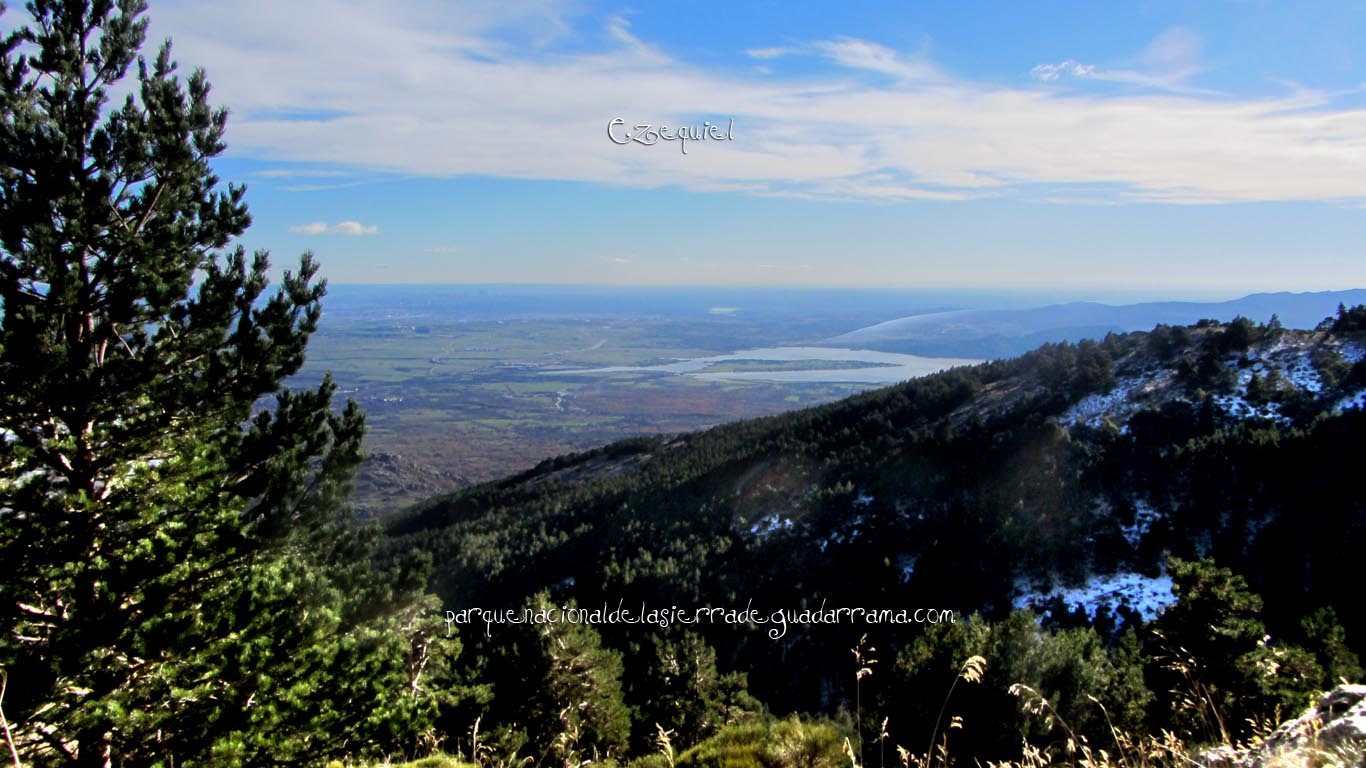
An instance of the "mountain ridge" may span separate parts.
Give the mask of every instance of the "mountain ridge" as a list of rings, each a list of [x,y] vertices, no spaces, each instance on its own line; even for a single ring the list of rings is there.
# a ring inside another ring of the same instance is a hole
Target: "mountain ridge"
[[[804,411],[734,423],[698,433],[631,440],[544,462],[529,471],[420,504],[386,523],[394,551],[428,551],[437,562],[437,591],[450,604],[515,605],[540,588],[590,604],[623,600],[662,605],[759,601],[770,604],[938,605],[1002,616],[1029,590],[1048,603],[1056,587],[1083,584],[1096,575],[1127,573],[1158,577],[1163,551],[1228,562],[1260,588],[1286,581],[1285,593],[1268,597],[1268,616],[1287,615],[1307,596],[1329,605],[1348,605],[1334,553],[1365,542],[1361,497],[1347,467],[1366,459],[1359,444],[1366,365],[1360,330],[1295,331],[1241,321],[1110,336],[1106,341],[1049,345],[1020,358],[949,371]],[[739,630],[719,628],[708,637],[715,646],[735,648],[728,662],[749,672],[759,691],[819,707],[819,691],[787,689],[789,677],[765,663],[764,648]],[[816,669],[831,640],[812,629],[812,646],[784,645],[790,664]],[[1307,499],[1319,499],[1318,532],[1308,538],[1287,522]],[[1113,605],[1108,612],[1118,625],[1139,621],[1136,606]],[[621,645],[641,641],[624,628],[606,628],[604,640]],[[1359,637],[1366,627],[1352,614],[1348,629]],[[1053,600],[1060,617],[1072,609]]]
[[[1222,302],[1190,302],[1168,301],[1116,305],[1097,302],[1070,302],[1023,309],[967,309],[911,315],[863,327],[825,340],[834,345],[856,345],[871,349],[929,355],[971,351],[982,356],[999,357],[1023,353],[1043,343],[1103,338],[1107,332],[1122,333],[1148,329],[1160,324],[1183,325],[1207,318],[1227,322],[1239,316],[1265,321],[1275,314],[1284,327],[1310,329],[1340,305],[1353,306],[1366,302],[1366,289],[1340,291],[1257,293]]]
[[[894,703],[893,743],[923,743],[935,713],[918,696],[931,662],[958,670],[952,647],[972,648],[996,631],[1030,643],[1090,642],[1089,661],[1059,668],[1063,678],[1147,659],[1153,691],[1167,691],[1160,660],[1167,651],[1137,633],[1166,620],[1175,607],[1201,629],[1211,608],[1175,602],[1197,567],[1255,592],[1266,636],[1311,644],[1332,626],[1334,648],[1362,650],[1366,618],[1357,610],[1355,554],[1366,548],[1366,505],[1357,474],[1366,461],[1366,308],[1356,308],[1305,332],[1241,319],[1110,335],[1101,341],[1049,344],[1020,357],[958,368],[816,407],[677,435],[638,438],[551,459],[525,472],[428,501],[384,522],[390,557],[430,556],[444,610],[515,611],[529,605],[615,609],[669,617],[696,611],[831,611],[843,621],[787,624],[776,637],[767,623],[596,622],[590,629],[623,664],[620,680],[640,738],[662,717],[660,688],[674,685],[672,654],[688,648],[773,711],[835,714],[856,704],[843,660],[855,643],[884,650],[897,665],[878,687],[878,702]],[[466,679],[501,681],[501,691],[534,690],[519,655],[533,629],[477,623],[458,627]],[[468,714],[507,724],[526,716],[516,692]],[[1007,675],[1024,674],[1034,651],[1013,646],[988,652]],[[859,616],[948,615],[953,624],[936,627],[849,619]],[[980,756],[998,756],[1018,746],[1018,736],[989,729]],[[998,676],[994,719],[1019,717]],[[1167,723],[1173,712],[1159,708],[1150,722]],[[1081,707],[1092,688],[1068,694]],[[1308,669],[1353,668],[1327,661]]]

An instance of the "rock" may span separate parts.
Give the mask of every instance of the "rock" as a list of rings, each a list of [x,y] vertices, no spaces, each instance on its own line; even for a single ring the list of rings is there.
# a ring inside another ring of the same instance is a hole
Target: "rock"
[[[1318,711],[1327,714],[1330,719],[1340,713],[1349,710],[1366,698],[1366,685],[1340,685],[1332,691],[1324,694],[1320,699],[1318,706]]]
[[[1341,715],[1328,722],[1319,733],[1320,743],[1327,747],[1333,748],[1351,746],[1355,745],[1366,749],[1366,701],[1359,701]]]
[[[1341,685],[1320,697],[1316,705],[1305,711],[1300,717],[1282,724],[1259,746],[1235,761],[1238,768],[1279,768],[1283,766],[1366,766],[1366,685]],[[1203,764],[1211,767],[1231,765],[1218,759],[1224,755],[1213,755],[1219,750],[1211,750]]]
[[[1236,768],[1239,764],[1239,753],[1229,745],[1223,745],[1199,752],[1194,761],[1205,768]]]

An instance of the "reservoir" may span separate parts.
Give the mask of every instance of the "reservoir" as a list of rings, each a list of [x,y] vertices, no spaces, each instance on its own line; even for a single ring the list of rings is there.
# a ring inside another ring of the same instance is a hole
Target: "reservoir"
[[[829,347],[772,347],[747,350],[721,355],[686,359],[664,364],[645,366],[611,366],[599,368],[554,371],[558,374],[650,373],[686,375],[701,379],[721,381],[759,381],[793,383],[845,383],[890,384],[931,374],[954,367],[979,364],[981,360],[962,358],[939,358],[887,352]],[[782,370],[795,363],[810,363],[795,370]],[[732,370],[740,364],[757,370]],[[823,367],[820,363],[829,361],[832,365]]]

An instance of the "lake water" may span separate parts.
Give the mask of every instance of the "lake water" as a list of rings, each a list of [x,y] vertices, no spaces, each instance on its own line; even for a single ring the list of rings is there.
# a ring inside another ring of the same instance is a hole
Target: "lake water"
[[[960,358],[937,358],[887,352],[826,347],[775,347],[745,350],[723,355],[687,359],[665,364],[646,366],[615,366],[554,372],[558,374],[586,374],[636,372],[685,375],[707,380],[758,381],[793,383],[847,383],[890,384],[935,373],[952,367],[978,364],[981,360]],[[708,371],[716,364],[738,360],[759,360],[776,362],[814,360],[869,363],[870,367],[815,369],[792,371]]]

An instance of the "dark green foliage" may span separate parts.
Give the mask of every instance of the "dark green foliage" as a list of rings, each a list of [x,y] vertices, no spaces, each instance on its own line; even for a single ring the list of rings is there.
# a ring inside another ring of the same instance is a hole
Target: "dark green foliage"
[[[1336,317],[1325,320],[1324,324],[1332,333],[1339,334],[1353,333],[1366,330],[1366,305],[1359,305],[1349,309],[1343,305],[1339,305]]]
[[[1246,317],[1239,316],[1227,325],[1219,336],[1217,344],[1219,352],[1223,354],[1246,351],[1259,331],[1256,325]]]
[[[520,724],[527,738],[525,752],[539,763],[574,766],[586,759],[597,760],[623,758],[630,732],[630,715],[624,703],[621,687],[622,662],[619,653],[603,647],[596,631],[588,624],[562,620],[561,608],[574,609],[573,603],[553,603],[546,592],[538,592],[527,602],[526,609],[557,620],[550,622],[531,622],[497,627],[498,639],[492,668],[500,684],[494,690],[493,713],[497,722]]]
[[[1322,608],[1304,617],[1301,623],[1305,648],[1314,653],[1323,672],[1325,686],[1336,685],[1342,682],[1358,681],[1363,679],[1363,671],[1357,655],[1349,647],[1346,632],[1339,622],[1336,611],[1331,608]]]
[[[1207,337],[1204,344],[1200,346],[1198,355],[1192,357],[1182,357],[1178,364],[1177,373],[1192,390],[1200,390],[1218,393],[1227,393],[1232,391],[1237,381],[1236,371],[1225,364],[1227,334],[1220,334],[1214,338],[1213,342]]]
[[[1325,387],[1332,388],[1338,387],[1347,379],[1351,372],[1351,367],[1336,350],[1326,349],[1319,349],[1314,352],[1311,359],[1314,368],[1319,375]]]
[[[179,79],[167,44],[148,62],[137,57],[146,28],[142,1],[32,2],[33,20],[0,43],[0,474],[0,665],[10,677],[4,707],[24,755],[33,763],[277,764],[409,746],[437,703],[419,683],[449,660],[431,650],[432,604],[416,602],[426,577],[419,558],[398,559],[386,575],[370,567],[371,539],[354,535],[342,504],[358,459],[364,419],[354,403],[335,413],[330,379],[315,390],[282,391],[281,382],[300,368],[307,339],[316,327],[324,289],[310,255],[267,296],[267,254],[224,249],[250,224],[241,186],[221,186],[209,164],[224,149],[225,110],[211,108],[203,72]],[[135,82],[123,105],[104,109],[108,94],[135,67]]]
[[[1336,683],[1319,659],[1345,675],[1361,674],[1354,657],[1345,647],[1342,630],[1331,611],[1321,611],[1305,619],[1302,633],[1310,650],[1286,638],[1269,635],[1262,617],[1262,598],[1250,591],[1243,578],[1209,561],[1183,561],[1172,557],[1168,566],[1179,601],[1154,622],[1152,683],[1155,689],[1169,691],[1174,706],[1159,707],[1155,722],[1224,743],[1245,739],[1257,722],[1272,722],[1305,708],[1312,694]]]
[[[1247,589],[1246,581],[1225,568],[1219,568],[1207,561],[1184,561],[1170,557],[1168,567],[1179,602],[1165,612],[1156,624],[1158,650],[1155,655],[1159,668],[1155,673],[1156,687],[1169,691],[1179,706],[1172,708],[1174,719],[1183,732],[1197,732],[1207,739],[1224,741],[1241,734],[1240,724],[1232,719],[1236,704],[1252,696],[1254,683],[1248,674],[1248,660],[1265,637],[1265,626],[1260,618],[1262,600]]]
[[[932,736],[947,738],[950,752],[962,759],[999,760],[1016,755],[1022,735],[1036,742],[1047,740],[1049,724],[1022,711],[1021,697],[1029,694],[1011,692],[1014,686],[1023,685],[1048,701],[1054,714],[1063,718],[1078,733],[1103,746],[1112,741],[1108,722],[1126,729],[1138,728],[1151,697],[1142,680],[1142,665],[1135,636],[1130,633],[1118,644],[1108,648],[1092,628],[1051,631],[1040,629],[1031,613],[1015,612],[999,622],[988,622],[977,616],[960,625],[936,627],[914,640],[897,658],[894,684],[884,692],[893,741],[924,753]],[[978,683],[953,685],[966,659],[972,656],[987,658],[986,673]],[[962,718],[962,732],[933,732],[934,724],[952,716]],[[952,686],[953,696],[944,700]]]
[[[1147,349],[1153,357],[1164,362],[1169,360],[1179,353],[1185,351],[1189,344],[1189,336],[1183,327],[1174,327],[1164,324],[1158,324],[1147,336]]]
[[[663,635],[654,638],[655,656],[644,673],[640,699],[642,711],[639,721],[656,723],[673,734],[671,739],[676,749],[685,749],[711,735],[720,728],[757,715],[762,707],[748,694],[745,676],[737,672],[720,674],[717,669],[715,652],[699,634],[686,632],[675,638]]]

